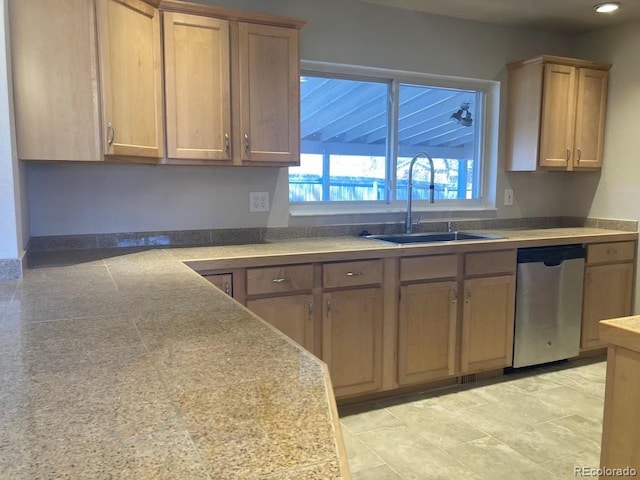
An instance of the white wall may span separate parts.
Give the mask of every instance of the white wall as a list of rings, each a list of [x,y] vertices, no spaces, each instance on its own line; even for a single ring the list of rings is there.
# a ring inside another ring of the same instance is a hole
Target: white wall
[[[23,212],[21,208],[21,193],[20,184],[25,180],[21,174],[15,154],[15,139],[13,133],[13,127],[10,76],[8,34],[6,27],[7,5],[5,0],[0,0],[0,24],[2,28],[0,35],[0,259],[14,259],[20,257],[26,244],[25,238],[28,239],[28,231],[23,229]]]
[[[640,220],[640,79],[640,63],[637,56],[640,51],[640,21],[582,36],[576,46],[576,54],[588,54],[594,58],[613,64],[609,77],[607,112],[603,161],[600,181],[596,183],[584,177],[576,177],[571,189],[568,193],[577,200],[575,208],[583,208],[590,216],[599,217]]]
[[[155,167],[116,165],[33,165],[27,166],[32,235],[44,235],[217,227],[285,226],[289,224],[286,175],[286,169],[194,167]],[[493,80],[505,80],[505,62],[543,53],[568,54],[572,45],[567,37],[518,28],[509,28],[382,7],[353,0],[269,0],[208,0],[211,4],[304,18],[309,21],[301,33],[301,55],[303,59],[361,65]],[[517,206],[498,210],[498,216],[509,217],[563,214],[564,204],[555,200],[563,192],[563,185],[556,178],[549,180],[543,176],[507,175],[498,167],[498,198],[509,184],[514,188]],[[248,209],[248,191],[270,191],[277,201],[269,214],[249,214]],[[500,153],[504,150],[504,119],[501,124]],[[504,88],[501,114],[504,118]],[[327,217],[326,222],[336,221]]]

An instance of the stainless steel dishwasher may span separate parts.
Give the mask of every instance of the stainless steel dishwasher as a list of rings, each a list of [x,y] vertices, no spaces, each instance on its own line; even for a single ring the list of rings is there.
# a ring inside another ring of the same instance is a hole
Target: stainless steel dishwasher
[[[579,352],[585,249],[582,245],[560,245],[562,246],[525,248],[518,250],[518,263],[516,287],[516,308],[513,367],[517,368],[560,360],[576,356]]]

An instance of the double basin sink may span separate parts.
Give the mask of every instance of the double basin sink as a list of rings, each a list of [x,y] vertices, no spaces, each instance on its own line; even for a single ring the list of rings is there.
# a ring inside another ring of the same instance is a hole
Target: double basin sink
[[[378,235],[368,235],[363,238],[382,241],[399,245],[411,244],[430,243],[485,240],[504,238],[498,235],[479,233],[474,233],[455,231],[453,232],[435,232],[417,233]]]

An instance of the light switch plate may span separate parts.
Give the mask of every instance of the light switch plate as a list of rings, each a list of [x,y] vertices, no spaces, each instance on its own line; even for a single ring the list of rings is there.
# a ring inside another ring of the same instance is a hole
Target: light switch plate
[[[250,192],[250,212],[269,212],[269,192]]]
[[[514,200],[514,194],[512,189],[505,189],[504,194],[504,206],[513,206]]]

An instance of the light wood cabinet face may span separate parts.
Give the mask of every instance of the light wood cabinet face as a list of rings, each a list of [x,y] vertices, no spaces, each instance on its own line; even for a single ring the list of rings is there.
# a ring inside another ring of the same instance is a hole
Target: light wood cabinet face
[[[588,245],[586,262],[588,265],[600,263],[609,263],[625,261],[632,261],[635,257],[635,241],[629,241],[627,242],[611,242]]]
[[[213,274],[211,275],[204,275],[204,278],[228,295],[233,297],[233,291],[232,274]]]
[[[544,92],[542,108],[542,118],[540,148],[540,167],[568,167],[573,151],[573,138],[575,126],[575,102],[576,80],[576,68],[562,65],[547,64],[544,70]]]
[[[506,170],[511,171],[534,171],[538,169],[571,170],[601,169],[606,107],[607,81],[610,64],[543,55],[537,58],[509,64],[507,138],[507,153]]]
[[[295,295],[289,296],[250,300],[247,301],[247,308],[282,332],[290,338],[311,352],[314,350],[313,327],[313,305],[314,299],[313,295]]]
[[[352,290],[331,292],[323,294],[323,315],[322,358],[327,363],[336,396],[341,396],[360,393],[372,392],[380,389],[382,384],[383,296],[382,288],[364,288]]]
[[[246,273],[247,289],[247,295],[275,294],[306,290],[311,290],[313,287],[313,266],[309,264],[301,265],[289,265],[270,267],[249,268]]]
[[[167,154],[169,158],[186,159],[231,160],[231,118],[229,25],[227,21],[213,18],[173,13],[164,13],[164,40],[167,140]]]
[[[581,68],[579,71],[577,101],[577,107],[575,137],[574,167],[600,168],[602,164],[602,156],[604,137],[604,130],[608,73],[600,70]]]
[[[587,349],[605,347],[604,343],[599,340],[599,320],[627,316],[631,314],[633,277],[633,263],[621,263],[617,264],[588,266],[585,270],[581,343],[581,349]]]
[[[13,87],[18,158],[25,160],[50,160],[101,161],[100,117],[95,15],[93,2],[88,0],[71,0],[56,3],[54,12],[50,0],[12,0],[9,4],[12,59]]]
[[[298,31],[287,28],[246,23],[240,22],[239,27],[239,40],[240,80],[239,91],[240,113],[240,130],[241,156],[242,160],[257,162],[263,161],[299,164],[299,68]]]
[[[364,285],[380,284],[383,280],[383,268],[382,261],[378,259],[348,262],[328,263],[323,265],[323,288],[339,288]]]
[[[640,353],[628,348],[610,345],[608,349],[605,398],[604,407],[603,430],[601,449],[600,466],[607,469],[634,470],[640,469],[640,437],[638,405],[640,401]],[[616,478],[630,478],[637,475],[601,475],[601,479],[612,480]]]
[[[457,317],[457,282],[450,281],[402,286],[400,290],[398,367],[398,381],[400,385],[424,382],[445,378],[455,373]]]
[[[161,158],[164,152],[163,114],[162,109],[162,77],[159,11],[140,0],[97,0],[98,36],[102,81],[103,126],[105,130],[104,153],[110,155]]]
[[[461,372],[466,372],[510,366],[512,362],[514,318],[515,302],[515,275],[464,280],[464,300],[462,324],[461,361]]]

